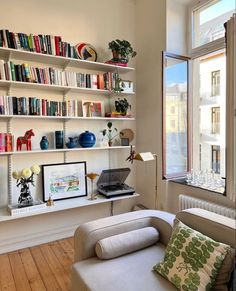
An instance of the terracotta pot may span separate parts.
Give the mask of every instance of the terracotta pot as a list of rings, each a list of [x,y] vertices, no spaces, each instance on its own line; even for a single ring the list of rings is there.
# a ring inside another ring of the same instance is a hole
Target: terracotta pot
[[[112,145],[112,141],[108,141],[108,144],[110,148]]]
[[[118,51],[114,50],[112,50],[113,58],[113,60],[118,62],[121,58],[120,53]]]

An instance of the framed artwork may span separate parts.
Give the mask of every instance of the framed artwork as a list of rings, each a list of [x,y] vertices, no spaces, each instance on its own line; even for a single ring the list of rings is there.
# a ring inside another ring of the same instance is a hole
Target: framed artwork
[[[54,201],[59,200],[80,197],[87,196],[87,182],[86,173],[87,175],[86,166],[86,161],[80,162],[66,163],[54,164],[50,164],[42,165],[43,189],[43,201],[46,202],[51,196]]]
[[[100,101],[82,100],[82,109],[83,117],[103,117],[104,115],[104,108],[103,103],[104,102]]]

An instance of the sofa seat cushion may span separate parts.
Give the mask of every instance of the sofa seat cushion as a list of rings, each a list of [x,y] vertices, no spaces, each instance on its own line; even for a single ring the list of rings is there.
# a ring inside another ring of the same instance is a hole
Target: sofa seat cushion
[[[173,285],[161,276],[152,270],[153,265],[158,261],[164,260],[163,259],[165,251],[165,246],[160,243],[152,246],[111,260],[101,260],[96,257],[91,258],[74,264],[72,268],[72,291],[119,291],[123,290],[128,291],[161,291],[163,290],[174,291],[178,290]]]

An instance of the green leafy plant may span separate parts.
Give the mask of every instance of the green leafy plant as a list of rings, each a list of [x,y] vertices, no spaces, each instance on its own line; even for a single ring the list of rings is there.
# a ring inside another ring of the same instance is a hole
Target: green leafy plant
[[[107,125],[108,128],[107,129],[103,129],[102,132],[102,133],[105,138],[106,135],[108,139],[108,143],[110,147],[112,144],[113,139],[119,135],[117,128],[113,128],[113,126],[112,122],[108,122]]]
[[[113,53],[113,61],[119,62],[128,63],[129,59],[135,57],[137,54],[136,50],[135,52],[131,45],[127,40],[121,40],[117,39],[110,42],[109,43],[109,49],[111,49]]]
[[[122,99],[118,98],[119,99],[115,101],[115,108],[116,112],[120,113],[120,114],[125,116],[127,114],[127,110],[132,108],[131,107],[131,106],[128,102],[126,98]]]

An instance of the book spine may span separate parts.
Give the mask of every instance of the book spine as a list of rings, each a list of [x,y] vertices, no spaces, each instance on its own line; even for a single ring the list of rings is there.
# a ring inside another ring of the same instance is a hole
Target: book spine
[[[0,152],[5,152],[6,145],[5,142],[5,133],[0,133]]]

